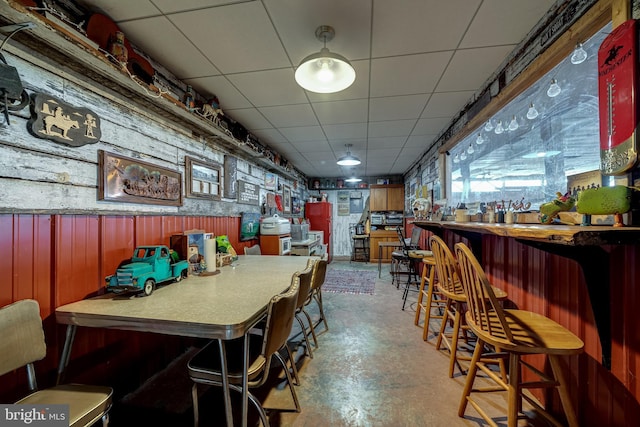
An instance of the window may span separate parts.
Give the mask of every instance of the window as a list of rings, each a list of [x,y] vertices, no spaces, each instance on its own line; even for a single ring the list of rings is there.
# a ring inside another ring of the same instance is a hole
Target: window
[[[586,61],[574,65],[568,57],[519,95],[482,125],[458,143],[447,155],[448,168],[451,172],[448,204],[455,207],[460,203],[471,204],[478,202],[530,202],[532,209],[537,209],[540,204],[555,198],[555,192],[567,192],[567,176],[600,169],[598,101],[597,52],[600,45],[612,28],[610,23],[582,45],[588,55]],[[559,86],[550,90],[551,83],[555,83]]]

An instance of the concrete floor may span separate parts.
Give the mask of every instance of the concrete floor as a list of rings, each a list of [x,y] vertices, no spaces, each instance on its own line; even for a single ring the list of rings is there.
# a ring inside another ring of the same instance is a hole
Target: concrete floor
[[[457,411],[465,378],[457,369],[453,379],[448,377],[448,351],[436,350],[433,336],[426,342],[422,340],[422,315],[420,326],[414,326],[416,292],[410,293],[406,309],[402,312],[402,291],[391,285],[387,266],[383,265],[382,278],[376,280],[375,295],[355,295],[324,292],[323,297],[330,330],[318,335],[319,347],[313,351],[314,359],[305,358],[303,345],[297,347],[295,356],[300,375],[301,385],[296,388],[302,409],[301,413],[289,412],[294,406],[288,387],[276,378],[276,371],[272,372],[272,387],[255,393],[267,408],[278,408],[269,411],[271,426],[477,426],[486,425],[475,410],[469,406],[465,418],[458,417]],[[132,410],[148,422],[156,418],[158,425],[187,426],[192,425],[191,407],[184,406],[181,414],[166,414],[166,404],[158,404],[154,411],[143,412],[123,403],[115,403],[111,426],[133,425]],[[224,425],[224,413],[220,405],[221,396],[215,387],[203,393],[201,400],[201,425]],[[506,393],[491,393],[487,398],[487,411],[499,425],[506,425]],[[328,265],[332,269],[377,270],[377,264],[335,261]],[[295,321],[291,342],[295,347],[301,338]],[[254,409],[250,408],[252,426],[258,423]],[[187,377],[180,394],[188,393],[189,382]],[[432,328],[437,329],[439,321],[432,321]],[[178,367],[179,376],[187,372]],[[234,401],[234,408],[240,407],[239,401]],[[311,312],[316,319],[318,314],[313,308]],[[518,425],[529,425],[525,420]]]

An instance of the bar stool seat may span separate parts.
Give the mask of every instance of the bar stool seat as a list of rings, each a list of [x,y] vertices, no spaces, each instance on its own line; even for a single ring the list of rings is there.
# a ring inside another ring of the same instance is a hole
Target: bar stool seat
[[[498,389],[508,391],[507,426],[516,427],[523,398],[536,408],[540,414],[556,425],[562,425],[536,401],[523,392],[524,389],[557,387],[568,424],[572,426],[578,426],[578,422],[560,361],[560,356],[570,356],[582,353],[585,345],[580,338],[554,321],[536,313],[523,310],[502,309],[482,268],[470,249],[462,243],[458,243],[455,247],[461,273],[461,280],[468,303],[466,318],[469,328],[478,338],[460,403],[458,415],[464,417],[467,403],[471,404],[489,424],[495,425],[494,421],[486,414],[471,394],[477,392],[496,391],[496,387],[480,389],[472,388],[479,368],[498,385]],[[509,373],[507,382],[498,377],[489,370],[481,360],[483,348],[485,343],[505,351],[509,361]],[[521,355],[546,355],[551,367],[551,377],[522,360]],[[522,382],[521,367],[526,368],[542,379],[538,381]]]

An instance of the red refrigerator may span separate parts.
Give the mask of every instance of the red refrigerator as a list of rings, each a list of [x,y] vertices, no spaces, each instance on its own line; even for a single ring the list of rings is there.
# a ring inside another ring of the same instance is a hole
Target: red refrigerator
[[[332,241],[332,204],[328,202],[308,202],[305,206],[305,216],[309,221],[310,225],[309,230],[320,231],[324,231],[324,242],[327,246],[328,263],[332,261],[332,252],[333,248]]]

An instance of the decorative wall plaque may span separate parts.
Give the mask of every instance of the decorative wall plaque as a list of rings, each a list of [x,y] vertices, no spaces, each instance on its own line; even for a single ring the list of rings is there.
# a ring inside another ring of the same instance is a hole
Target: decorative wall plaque
[[[86,108],[75,107],[55,97],[41,93],[31,94],[31,118],[28,124],[29,130],[34,136],[70,146],[77,147],[98,142],[101,138],[100,119],[94,112]]]
[[[120,156],[99,149],[99,187],[98,200],[179,206],[182,206],[182,175],[178,172],[134,159]]]

